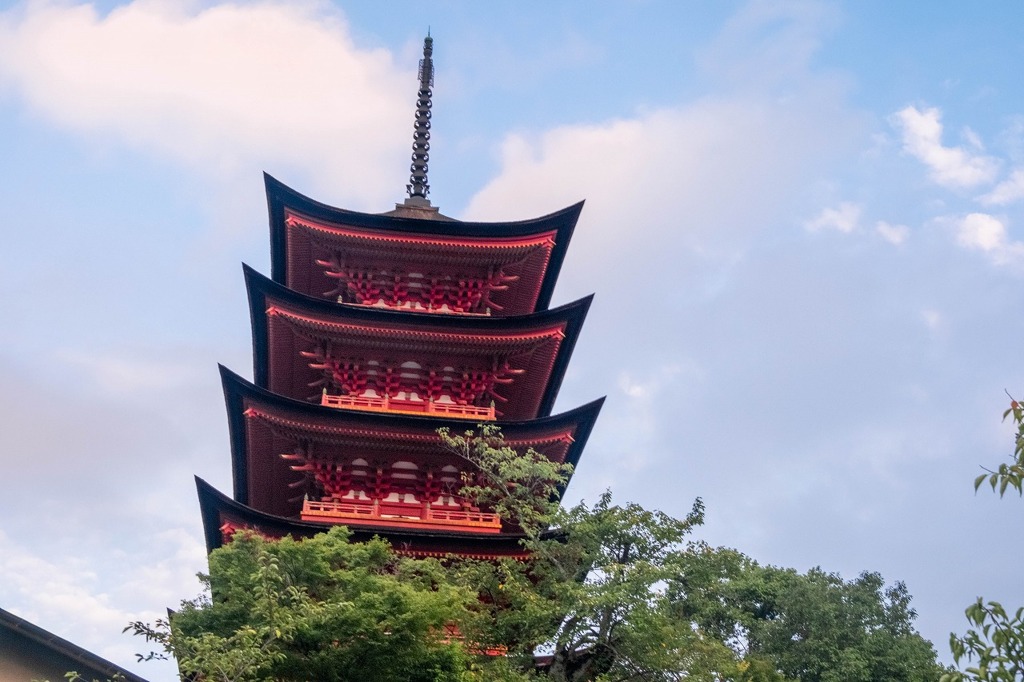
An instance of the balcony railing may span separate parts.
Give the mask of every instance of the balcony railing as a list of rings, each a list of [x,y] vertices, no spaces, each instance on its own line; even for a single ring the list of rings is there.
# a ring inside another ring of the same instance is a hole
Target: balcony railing
[[[385,525],[408,527],[468,527],[480,532],[498,533],[501,528],[500,518],[496,514],[473,511],[432,508],[426,508],[420,503],[370,502],[338,502],[305,500],[301,514],[301,520],[323,521],[338,523]]]
[[[380,300],[370,302],[356,302],[351,304],[365,307],[382,308],[396,310],[410,311],[420,313],[429,313],[441,315],[451,315],[466,316],[487,317],[492,315],[491,308],[487,306],[483,312],[463,311],[454,309],[446,304],[442,307],[432,307],[426,306],[417,301],[403,301],[398,304],[394,304],[386,303]],[[346,303],[344,294],[336,299],[338,303]]]
[[[454,403],[392,398],[388,396],[379,397],[363,396],[343,396],[329,395],[325,391],[322,395],[321,405],[367,411],[386,412],[422,415],[425,414],[471,420],[492,421],[496,419],[495,406],[481,407]]]

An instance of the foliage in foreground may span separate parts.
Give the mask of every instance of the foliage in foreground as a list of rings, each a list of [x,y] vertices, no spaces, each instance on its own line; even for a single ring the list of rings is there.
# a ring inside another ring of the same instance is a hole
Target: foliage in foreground
[[[446,446],[481,472],[463,491],[477,503],[495,509],[521,530],[532,561],[417,560],[397,556],[384,540],[352,545],[343,527],[304,541],[267,541],[251,533],[238,533],[232,543],[210,554],[209,595],[185,603],[169,623],[133,624],[132,629],[155,643],[161,655],[176,656],[183,674],[220,682],[271,680],[555,680],[561,682],[652,680],[763,682],[933,681],[941,674],[932,647],[913,630],[909,594],[901,583],[887,588],[879,574],[866,573],[851,583],[816,569],[803,575],[790,570],[762,566],[734,550],[716,549],[689,537],[704,518],[700,499],[682,520],[632,504],[616,505],[608,492],[595,503],[561,510],[556,495],[569,470],[532,452],[515,453],[493,428],[476,433],[440,434]]]
[[[210,554],[210,574],[204,578],[212,595],[183,603],[170,622],[152,627],[136,622],[132,627],[175,657],[184,677],[199,675],[202,680],[229,682],[248,680],[375,680],[460,681],[468,663],[463,647],[446,640],[445,629],[476,598],[472,591],[450,584],[437,560],[408,560],[396,556],[385,540],[350,544],[348,529],[337,527],[310,539],[270,541],[251,533],[238,533],[228,546]]]
[[[804,682],[867,682],[879,680],[934,681],[941,673],[933,646],[914,631],[913,624],[916,614],[909,604],[911,598],[903,582],[887,587],[880,574],[866,572],[847,582],[838,575],[815,568],[803,575],[791,569],[762,566],[732,549],[706,550],[693,554],[671,589],[680,617],[729,645],[760,676],[749,679],[770,680],[800,680]]]
[[[530,507],[524,516],[514,498],[506,498],[505,518],[534,518],[539,524],[522,523],[534,561],[530,568],[498,567],[505,579],[484,596],[494,606],[475,636],[506,642],[511,658],[525,671],[532,664],[533,644],[541,642],[552,660],[543,673],[554,680],[733,680],[751,682],[870,682],[876,680],[919,682],[936,680],[942,672],[931,644],[914,631],[909,592],[901,582],[887,588],[879,573],[865,573],[850,583],[816,568],[803,576],[792,570],[761,566],[735,550],[713,548],[688,536],[703,520],[704,507],[698,499],[689,515],[681,520],[631,504],[615,505],[607,492],[591,507],[582,504],[566,511],[550,504],[537,514],[536,496],[526,498]],[[515,454],[496,450],[501,440],[483,447],[478,440],[442,434],[449,446],[485,472]],[[551,470],[536,475],[519,459],[513,482],[551,477]],[[558,538],[547,538],[542,531],[549,526],[561,530]],[[494,574],[495,566],[478,565],[484,577]],[[507,469],[493,478],[508,477]],[[534,483],[537,492],[549,490]]]
[[[950,635],[950,645],[954,658],[958,665],[963,661],[971,663],[963,671],[950,673],[942,677],[942,682],[984,681],[999,682],[1015,682],[1024,679],[1024,606],[1010,613],[998,602],[985,600],[980,596],[965,612],[971,627],[963,636]],[[1004,421],[1011,417],[1016,427],[1015,446],[1009,463],[1004,463],[994,470],[987,470],[976,478],[974,484],[976,490],[986,483],[1002,497],[1008,489],[1015,489],[1019,495],[1024,495],[1022,484],[1024,480],[1024,405],[1011,398],[1010,407],[1003,414]]]

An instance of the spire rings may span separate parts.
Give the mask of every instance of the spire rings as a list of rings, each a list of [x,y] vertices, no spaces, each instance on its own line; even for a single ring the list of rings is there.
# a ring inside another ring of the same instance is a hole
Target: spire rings
[[[417,96],[410,173],[410,183],[407,188],[410,198],[426,198],[429,193],[429,185],[427,179],[431,120],[432,96],[431,84],[433,84],[432,39],[429,34],[424,41],[423,58],[419,64],[419,85]]]

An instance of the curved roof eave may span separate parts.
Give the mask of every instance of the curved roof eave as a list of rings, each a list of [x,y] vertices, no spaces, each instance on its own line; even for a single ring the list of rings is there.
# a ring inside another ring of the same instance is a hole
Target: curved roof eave
[[[317,405],[279,395],[249,382],[223,365],[219,365],[228,418],[235,500],[242,504],[247,503],[249,495],[248,486],[245,429],[242,401],[246,397],[255,398],[272,406],[307,414],[316,419],[359,420],[368,424],[383,427],[433,430],[447,426],[457,433],[466,430],[468,421],[458,419],[447,419],[435,416],[422,416],[361,411]],[[538,432],[572,424],[576,426],[572,443],[564,461],[576,467],[606,399],[602,397],[581,406],[560,414],[525,420],[494,422],[498,427],[524,431],[523,438],[527,437],[530,430]],[[564,493],[568,480],[559,493]]]
[[[593,294],[555,308],[524,315],[497,317],[450,315],[340,304],[312,297],[292,290],[266,277],[243,262],[243,270],[249,299],[252,328],[254,375],[255,383],[262,387],[268,386],[267,365],[268,343],[266,313],[266,299],[268,295],[286,301],[317,315],[330,319],[344,319],[387,326],[419,327],[426,330],[446,330],[461,329],[468,333],[477,332],[517,331],[558,321],[564,321],[564,338],[559,347],[539,409],[539,416],[546,416],[551,412],[579,334],[593,300]]]
[[[269,215],[271,239],[271,275],[274,282],[285,283],[287,267],[285,209],[289,208],[319,220],[375,230],[414,234],[431,234],[449,237],[485,237],[526,236],[555,230],[555,243],[543,279],[535,310],[545,310],[549,304],[569,243],[583,206],[583,201],[541,217],[526,220],[498,222],[466,222],[455,220],[432,220],[381,214],[370,214],[333,207],[316,201],[292,189],[268,174],[264,173]]]

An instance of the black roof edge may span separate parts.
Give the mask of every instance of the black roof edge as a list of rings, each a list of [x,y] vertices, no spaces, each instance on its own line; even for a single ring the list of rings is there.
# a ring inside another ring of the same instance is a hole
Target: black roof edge
[[[494,317],[447,315],[432,313],[390,310],[372,307],[339,304],[315,298],[292,290],[270,279],[243,263],[243,269],[249,301],[252,330],[254,381],[259,387],[269,386],[268,365],[268,338],[266,314],[266,298],[268,294],[331,318],[341,318],[385,325],[390,324],[419,325],[425,328],[462,329],[468,331],[513,331],[552,320],[565,320],[565,337],[559,348],[554,365],[538,409],[538,416],[548,416],[551,412],[585,319],[593,301],[594,293],[558,307],[528,314],[505,317]]]
[[[539,416],[548,416],[552,410],[585,320],[593,301],[594,294],[590,294],[574,302],[551,310],[556,311],[567,310],[571,305],[574,309],[566,324],[563,341],[559,348],[549,379],[548,385],[538,411]]]
[[[249,482],[247,477],[246,440],[246,428],[243,401],[247,394],[280,408],[339,419],[358,419],[375,425],[416,427],[434,430],[444,426],[458,433],[474,424],[461,419],[445,419],[437,417],[423,417],[331,408],[274,393],[251,383],[222,365],[218,365],[227,413],[227,425],[231,449],[231,479],[233,486],[233,500],[245,506],[249,501]],[[526,430],[533,427],[539,430],[554,424],[576,423],[577,427],[564,461],[576,469],[606,400],[603,396],[560,414],[523,420],[490,422],[503,429],[509,427]],[[571,477],[559,489],[559,496],[563,495]]]
[[[583,419],[578,422],[578,428],[574,436],[574,441],[564,462],[573,465],[574,473],[583,452],[606,400],[605,395],[582,406],[576,410],[585,410],[590,413],[587,419]],[[569,483],[568,479],[559,494],[564,495],[565,489]]]
[[[0,628],[5,628],[19,632],[26,637],[67,657],[90,668],[89,672],[93,672],[112,677],[116,675],[122,676],[126,682],[146,682],[146,680],[115,664],[6,610],[0,608]]]
[[[382,425],[413,426],[428,426],[456,428],[462,429],[473,422],[463,419],[365,411],[318,405],[278,394],[252,383],[220,363],[219,367],[226,398],[238,395],[238,404],[241,405],[241,396],[247,394],[281,408],[308,412],[321,416],[344,416]],[[488,423],[519,428],[533,426],[540,428],[585,417],[590,412],[599,412],[605,400],[601,397],[570,410],[553,415],[521,420],[500,420]],[[234,401],[228,400],[230,406]]]
[[[291,188],[264,171],[264,179],[268,202],[272,206],[279,204],[293,208],[313,218],[360,227],[379,228],[400,227],[401,231],[419,233],[448,234],[455,236],[522,236],[544,231],[568,219],[574,224],[581,212],[586,200],[581,200],[566,207],[536,218],[510,221],[439,221],[390,215],[383,213],[365,213],[332,206],[319,202]],[[511,232],[498,235],[495,231],[498,227],[507,227]]]
[[[358,419],[375,425],[417,427],[434,430],[445,426],[456,432],[464,431],[472,423],[464,420],[424,416],[370,412],[323,406],[294,399],[274,393],[246,380],[223,365],[219,365],[227,410],[232,463],[233,497],[237,504],[248,504],[248,490],[245,431],[245,420],[243,412],[243,399],[246,394],[278,407],[339,419]],[[531,427],[542,429],[548,426],[573,422],[578,426],[564,461],[571,464],[575,470],[606,399],[602,397],[562,413],[525,420],[490,422],[500,427],[527,430]],[[560,488],[559,495],[563,495],[572,477]]]
[[[545,310],[549,305],[566,252],[585,201],[580,201],[565,208],[537,218],[516,221],[488,222],[440,221],[357,212],[330,206],[316,201],[296,191],[264,172],[264,180],[268,205],[271,251],[271,279],[282,284],[286,279],[284,212],[286,206],[320,220],[373,229],[399,231],[408,233],[445,235],[456,237],[523,236],[554,229],[558,234],[541,285],[535,310]]]
[[[246,449],[244,417],[243,413],[241,392],[236,389],[238,385],[251,384],[222,364],[218,364],[228,421],[230,450],[232,461],[232,478],[234,499],[240,501],[248,500],[248,482],[245,474],[246,468],[241,458]]]
[[[398,310],[379,307],[338,303],[297,292],[270,278],[243,262],[242,266],[247,288],[250,293],[250,311],[255,310],[252,306],[252,293],[269,294],[295,304],[314,309],[318,313],[332,317],[340,317],[375,323],[420,324],[425,327],[458,328],[469,328],[478,327],[482,330],[513,330],[522,325],[561,318],[579,309],[584,317],[594,298],[593,293],[555,308],[517,315],[499,317],[495,316],[447,314],[402,309]]]
[[[252,267],[243,262],[242,267],[250,313],[250,326],[252,338],[253,381],[260,386],[267,386],[269,381],[266,357],[268,346],[268,327],[265,317],[266,312],[265,297],[266,287],[255,288],[254,283],[265,281],[271,281]],[[278,285],[285,291],[291,291],[282,285]]]

